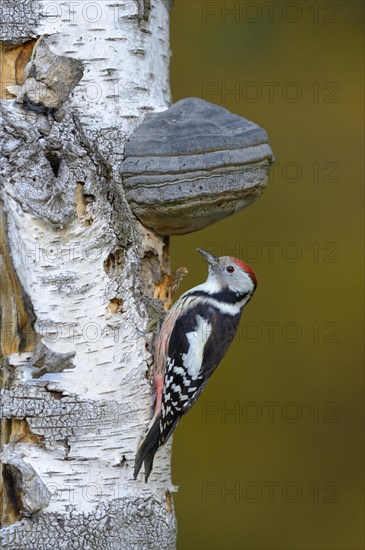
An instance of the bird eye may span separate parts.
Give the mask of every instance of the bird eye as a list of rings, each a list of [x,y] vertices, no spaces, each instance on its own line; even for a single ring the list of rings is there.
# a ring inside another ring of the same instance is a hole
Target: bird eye
[[[227,272],[232,273],[236,270],[235,269],[233,266],[228,266],[226,269]]]

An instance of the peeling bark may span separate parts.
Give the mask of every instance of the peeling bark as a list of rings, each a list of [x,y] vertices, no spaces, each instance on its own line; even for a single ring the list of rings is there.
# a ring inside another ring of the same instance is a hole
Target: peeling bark
[[[122,0],[112,5],[100,4],[102,12],[98,22],[85,15],[83,1],[67,15],[44,17],[48,2],[6,2],[2,50],[7,62],[7,80],[3,85],[1,146],[3,159],[1,170],[1,326],[3,485],[2,496],[3,512],[2,548],[8,550],[109,549],[174,548],[176,532],[170,473],[170,444],[158,454],[150,484],[132,480],[133,463],[138,441],[150,418],[153,398],[150,377],[153,338],[177,280],[169,275],[168,241],[143,227],[133,215],[126,200],[119,173],[125,141],[147,113],[167,108],[170,98],[168,79],[168,1]],[[100,95],[96,99],[89,94],[93,86]]]
[[[6,445],[3,450],[2,454],[0,455],[7,480],[7,485],[12,487],[12,495],[14,507],[21,516],[31,516],[40,512],[49,505],[51,498],[51,493],[46,486],[33,467],[24,460],[22,454],[17,452],[8,445]]]
[[[39,378],[48,373],[58,373],[74,367],[72,360],[76,354],[76,352],[61,353],[55,352],[46,346],[43,342],[39,342],[35,348],[32,355],[31,362],[33,368],[32,373],[32,378]]]
[[[26,103],[28,108],[33,110],[47,112],[48,109],[57,109],[61,107],[83,75],[83,69],[82,64],[79,60],[54,54],[47,45],[45,41],[45,37],[41,37],[34,46],[30,60],[23,70],[24,81],[18,93],[18,100]],[[53,170],[56,177],[58,170]]]

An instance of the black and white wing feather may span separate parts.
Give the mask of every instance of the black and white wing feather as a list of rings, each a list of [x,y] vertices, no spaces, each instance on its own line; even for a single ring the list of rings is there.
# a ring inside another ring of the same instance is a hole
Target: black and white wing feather
[[[178,318],[172,331],[169,343],[163,391],[160,424],[159,445],[164,444],[171,434],[181,416],[191,408],[204,388],[211,375],[218,365],[225,354],[236,332],[240,317],[240,312],[235,315],[225,314],[218,308],[208,303],[203,304],[197,300],[192,300],[190,306],[185,314]]]

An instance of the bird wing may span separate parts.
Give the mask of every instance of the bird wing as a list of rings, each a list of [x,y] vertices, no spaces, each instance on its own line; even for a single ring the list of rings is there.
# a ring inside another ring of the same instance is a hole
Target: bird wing
[[[181,416],[191,408],[201,393],[211,375],[216,368],[226,352],[235,334],[241,315],[223,315],[216,307],[192,300],[186,313],[177,319],[169,340],[168,352],[166,362],[162,400],[160,427],[160,445],[166,442]]]

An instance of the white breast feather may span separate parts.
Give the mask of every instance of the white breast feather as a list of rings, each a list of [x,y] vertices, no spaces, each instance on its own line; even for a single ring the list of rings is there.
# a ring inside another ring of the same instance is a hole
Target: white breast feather
[[[189,348],[188,352],[182,355],[182,360],[185,368],[193,379],[197,378],[202,365],[204,349],[206,343],[212,331],[212,325],[205,319],[199,315],[196,315],[197,326],[195,330],[186,334],[187,339],[189,343]]]

